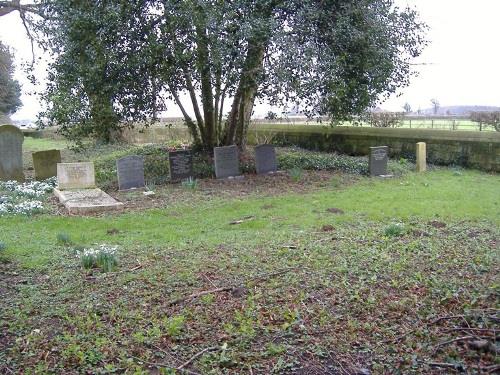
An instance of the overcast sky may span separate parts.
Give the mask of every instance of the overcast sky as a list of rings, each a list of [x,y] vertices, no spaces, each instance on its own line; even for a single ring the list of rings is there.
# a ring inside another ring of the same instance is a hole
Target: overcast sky
[[[414,110],[430,107],[430,99],[437,98],[442,106],[453,105],[491,105],[500,106],[500,49],[498,45],[500,37],[500,23],[498,19],[500,12],[500,0],[395,0],[399,5],[415,7],[420,13],[421,17],[430,27],[428,38],[431,42],[422,55],[416,62],[423,65],[417,65],[420,75],[412,79],[410,86],[402,90],[401,96],[391,98],[381,105],[385,109],[400,111],[405,102],[409,102]],[[0,40],[16,50],[16,62],[17,66],[16,77],[23,85],[23,94],[22,99],[24,106],[11,118],[18,119],[26,119],[35,118],[40,108],[36,97],[27,95],[35,89],[27,80],[20,66],[23,62],[31,59],[30,44],[17,12],[0,18]],[[45,69],[42,62],[34,72],[42,83]],[[270,108],[258,104],[255,115],[263,115]],[[172,107],[167,116],[180,116],[179,111]]]

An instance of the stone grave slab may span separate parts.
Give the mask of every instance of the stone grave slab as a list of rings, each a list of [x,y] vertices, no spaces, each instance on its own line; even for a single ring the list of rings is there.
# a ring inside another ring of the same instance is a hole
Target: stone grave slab
[[[20,129],[13,125],[0,125],[0,181],[16,180],[22,182],[26,179],[23,172],[22,145],[24,140],[24,135]]]
[[[53,177],[57,177],[57,164],[61,162],[61,154],[60,150],[49,150],[45,151],[40,151],[32,153],[33,164],[35,172],[35,178],[38,180],[44,180]]]
[[[54,189],[54,194],[67,209],[70,215],[81,215],[120,210],[124,207],[123,203],[117,201],[112,197],[100,189],[94,188],[95,189],[75,190],[64,190]]]
[[[58,188],[59,190],[76,189],[88,189],[95,188],[95,179],[94,164],[91,162],[84,162],[80,163],[57,163],[57,172]]]
[[[217,179],[220,179],[232,177],[240,177],[239,155],[237,146],[233,145],[232,146],[214,147],[214,156],[215,170]]]
[[[426,143],[424,142],[418,142],[416,145],[416,171],[419,172],[425,172],[427,168],[426,159]]]
[[[259,145],[255,147],[255,154],[256,170],[257,174],[264,174],[276,172],[278,168],[277,163],[275,147],[273,145],[263,144],[264,145]]]
[[[379,146],[377,147],[370,147],[369,162],[369,170],[370,176],[387,176],[387,170],[389,146]]]
[[[191,150],[184,150],[180,151],[175,151],[169,152],[169,156],[170,176],[172,181],[178,181],[189,178],[194,176],[193,169],[193,156]]]
[[[144,166],[144,158],[141,156],[136,156],[134,155],[121,158],[116,161],[119,189],[120,190],[140,189],[145,187]]]

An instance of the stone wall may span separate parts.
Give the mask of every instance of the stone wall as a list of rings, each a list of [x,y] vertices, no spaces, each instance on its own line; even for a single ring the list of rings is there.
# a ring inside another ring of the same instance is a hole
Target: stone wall
[[[424,129],[403,129],[340,127],[309,125],[300,126],[274,125],[258,125],[251,128],[249,132],[249,143],[256,143],[271,142],[278,145],[293,145],[312,150],[344,153],[352,155],[368,155],[369,147],[384,145],[390,146],[390,157],[403,157],[414,160],[417,142],[427,142],[427,149],[428,161],[435,164],[448,165],[452,164],[491,171],[500,171],[500,132],[455,131]]]

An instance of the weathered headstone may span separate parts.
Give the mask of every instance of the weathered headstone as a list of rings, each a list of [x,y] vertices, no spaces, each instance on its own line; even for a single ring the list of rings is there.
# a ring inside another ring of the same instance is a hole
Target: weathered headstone
[[[141,156],[137,156],[127,156],[117,160],[116,162],[119,188],[119,190],[127,190],[145,187],[144,168],[144,158]]]
[[[95,179],[94,164],[91,162],[83,162],[79,163],[57,163],[57,172],[58,188],[59,190],[74,189],[86,189],[95,188]]]
[[[237,146],[233,145],[232,146],[216,147],[215,146],[214,150],[215,172],[218,179],[232,177],[240,176],[239,159],[238,150]]]
[[[34,171],[35,169],[35,176],[37,180],[44,180],[53,177],[57,176],[57,164],[61,162],[61,154],[60,150],[49,150],[45,151],[32,152]]]
[[[24,136],[21,130],[15,126],[11,125],[0,125],[0,180],[6,181],[11,180],[24,181],[22,151],[22,145],[24,140]]]
[[[369,172],[371,176],[387,176],[388,153],[389,149],[388,146],[379,146],[377,147],[370,147],[369,164]]]
[[[256,170],[257,174],[264,174],[278,171],[277,170],[277,161],[276,156],[275,147],[271,145],[263,144],[264,145],[259,145],[255,147],[255,154]]]
[[[172,181],[178,181],[192,177],[193,177],[193,159],[192,152],[188,150],[181,151],[175,151],[169,152],[169,156],[170,176]]]
[[[424,142],[418,142],[416,145],[416,171],[419,172],[425,172],[427,168],[426,161],[426,143]]]
[[[90,162],[82,163],[57,163],[57,170],[58,188],[53,190],[55,195],[66,208],[70,214],[85,214],[109,211],[119,210],[123,208],[123,203],[117,201],[112,197],[100,189],[95,188],[95,181],[94,164]]]

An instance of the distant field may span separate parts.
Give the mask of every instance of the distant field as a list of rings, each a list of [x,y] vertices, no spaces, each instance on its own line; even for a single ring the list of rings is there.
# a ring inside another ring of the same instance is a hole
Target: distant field
[[[486,126],[482,126],[480,127],[478,123],[472,121],[467,118],[455,117],[446,118],[442,117],[430,118],[425,117],[421,118],[417,118],[405,119],[399,128],[426,129],[454,130],[463,131],[495,131],[492,127]],[[288,124],[292,126],[295,125],[309,125],[328,124],[328,120],[317,121],[316,119],[308,120],[305,118],[289,118],[291,119],[271,120],[254,120],[251,122],[255,125],[259,124]],[[355,124],[350,122],[343,122],[341,126],[354,126],[371,127],[368,123]]]

